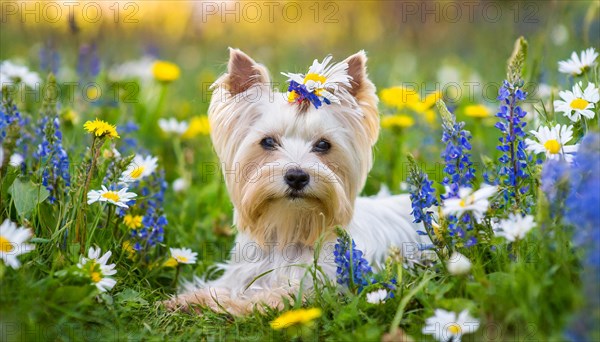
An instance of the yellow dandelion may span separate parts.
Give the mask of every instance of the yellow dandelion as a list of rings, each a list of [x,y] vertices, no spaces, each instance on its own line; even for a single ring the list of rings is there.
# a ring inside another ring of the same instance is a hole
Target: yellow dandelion
[[[407,106],[412,106],[421,100],[417,91],[413,89],[409,89],[401,86],[395,86],[397,87],[386,88],[381,91],[380,94],[381,101],[387,106],[396,108],[401,109]]]
[[[115,126],[107,123],[103,121],[96,118],[95,121],[87,121],[84,125],[84,129],[98,137],[103,137],[105,136],[111,138],[121,138],[118,134]]]
[[[430,109],[434,106],[437,101],[437,100],[442,98],[442,94],[440,91],[436,91],[427,95],[426,95],[424,99],[420,99],[420,97],[418,101],[412,101],[410,107],[417,112],[419,112],[423,113]]]
[[[189,123],[188,129],[183,133],[182,138],[186,139],[190,139],[195,137],[199,135],[206,135],[210,134],[210,127],[208,117],[204,115],[198,116],[192,118]]]
[[[314,320],[322,315],[321,309],[317,308],[311,308],[309,309],[301,309],[288,311],[282,314],[274,320],[270,322],[272,329],[277,330],[283,329],[293,325],[300,324],[306,324],[310,323]]]
[[[128,214],[124,216],[123,221],[126,226],[131,229],[136,229],[142,226],[142,221],[143,217],[139,215],[134,215]]]
[[[485,118],[490,116],[491,115],[491,111],[485,106],[480,104],[476,105],[468,105],[465,109],[464,111],[465,115],[470,117],[477,118]]]
[[[384,116],[381,121],[382,128],[407,128],[413,126],[415,122],[411,116],[400,114],[396,114],[398,115]]]
[[[170,62],[164,61],[156,61],[152,67],[152,72],[156,80],[163,82],[171,82],[179,78],[180,74],[180,68],[175,64]]]

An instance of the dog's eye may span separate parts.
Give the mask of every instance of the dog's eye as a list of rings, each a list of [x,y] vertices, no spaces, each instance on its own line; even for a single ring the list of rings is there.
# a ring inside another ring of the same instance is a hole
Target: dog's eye
[[[327,140],[323,139],[321,139],[314,145],[312,150],[313,152],[324,153],[330,150],[331,146],[331,145]]]
[[[277,143],[275,139],[271,137],[265,137],[260,141],[260,145],[266,150],[275,150],[277,145]]]

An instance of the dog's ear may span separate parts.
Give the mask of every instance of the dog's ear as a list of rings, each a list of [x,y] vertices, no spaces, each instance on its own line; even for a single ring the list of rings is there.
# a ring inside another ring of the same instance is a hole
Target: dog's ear
[[[220,79],[221,85],[225,87],[232,96],[243,92],[255,84],[264,84],[269,83],[269,78],[267,69],[262,65],[257,63],[251,58],[239,49],[230,48],[230,56],[228,64],[228,71],[226,75]]]
[[[347,58],[344,62],[348,64],[348,74],[353,78],[350,82],[351,86],[349,90],[350,94],[355,97],[357,103],[362,109],[364,116],[366,130],[372,145],[377,141],[379,130],[379,117],[377,109],[378,99],[376,93],[376,89],[373,83],[368,78],[366,65],[367,59],[365,52],[361,50],[357,53]]]

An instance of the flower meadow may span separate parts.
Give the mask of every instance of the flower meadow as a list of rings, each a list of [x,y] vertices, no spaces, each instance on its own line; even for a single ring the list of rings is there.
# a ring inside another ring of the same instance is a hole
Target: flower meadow
[[[130,59],[110,60],[96,43],[82,43],[71,53],[46,43],[32,47],[37,56],[0,54],[1,105],[0,114],[0,339],[8,341],[37,340],[248,340],[473,341],[591,341],[600,340],[600,108],[599,48],[589,44],[555,53],[557,62],[542,64],[540,39],[517,38],[511,51],[512,38],[505,51],[494,47],[504,63],[478,65],[494,70],[493,96],[456,99],[455,87],[418,89],[388,71],[388,62],[376,55],[381,49],[370,52],[369,68],[380,98],[381,135],[375,149],[375,163],[363,194],[369,197],[403,193],[410,196],[412,217],[432,243],[418,246],[415,259],[404,260],[399,248],[391,248],[383,265],[370,265],[343,227],[334,227],[337,237],[332,256],[337,268],[337,279],[315,281],[313,292],[293,294],[282,310],[265,307],[244,318],[205,310],[202,315],[166,309],[163,303],[195,277],[214,279],[221,275],[215,266],[240,250],[233,245],[232,208],[209,137],[210,129],[206,112],[210,86],[224,66],[208,65],[191,80],[182,62],[150,51]],[[477,72],[465,64],[447,60],[437,71],[438,80],[472,79]],[[286,56],[281,50],[274,59],[292,71],[296,61],[309,61],[316,57],[308,54]],[[297,99],[312,95],[304,85],[293,81],[289,88]],[[329,94],[308,99],[316,106],[336,100]],[[68,74],[79,80],[74,96],[64,81]],[[406,55],[383,55],[388,58],[410,60]],[[308,265],[305,272],[316,274],[319,267]],[[214,53],[224,59],[225,48]]]

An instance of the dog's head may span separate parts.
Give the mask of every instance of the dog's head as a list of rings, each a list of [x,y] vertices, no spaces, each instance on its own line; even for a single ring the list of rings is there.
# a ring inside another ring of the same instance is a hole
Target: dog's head
[[[235,223],[240,231],[248,232],[259,243],[276,243],[282,247],[289,243],[313,244],[319,236],[335,225],[347,225],[352,218],[355,198],[362,189],[372,164],[372,147],[378,138],[379,124],[375,87],[367,77],[365,53],[360,52],[349,57],[337,67],[346,68],[350,83],[332,90],[339,102],[317,108],[309,104],[289,103],[286,93],[273,92],[267,69],[239,50],[231,49],[228,71],[215,82],[209,112],[212,141],[221,163],[228,191],[235,208]]]

